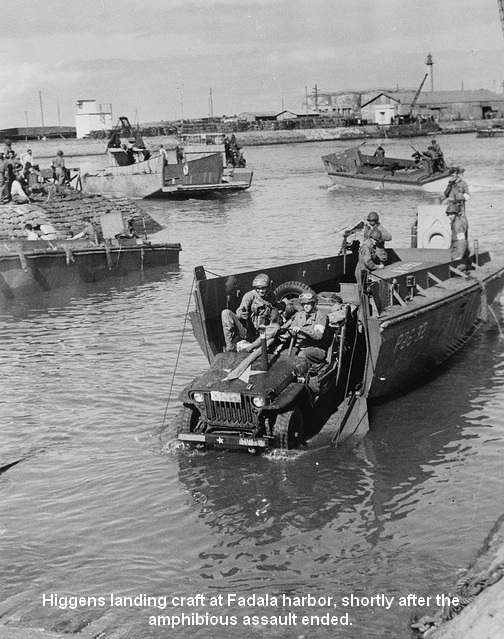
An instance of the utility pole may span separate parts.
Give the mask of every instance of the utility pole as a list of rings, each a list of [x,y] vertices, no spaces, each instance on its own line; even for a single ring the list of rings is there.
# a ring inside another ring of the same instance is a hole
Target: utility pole
[[[184,84],[180,82],[177,82],[176,85],[177,88],[180,92],[180,97],[181,117],[181,122],[182,124],[184,119],[183,106],[183,92]]]
[[[58,101],[57,106],[58,123],[58,127],[61,131],[60,111],[60,105]]]
[[[305,84],[305,99],[306,111],[306,115],[310,114],[309,113],[309,111],[308,96],[307,87]]]
[[[426,63],[429,68],[430,72],[430,76],[431,92],[435,91],[434,90],[434,86],[433,67],[434,63],[433,60],[432,55],[429,53],[427,57],[427,61]]]
[[[313,91],[315,100],[315,109],[316,113],[319,113],[318,102],[318,89],[317,84],[316,84]]]
[[[213,100],[212,87],[210,87],[209,92],[209,103],[210,107],[209,112],[210,118],[213,119]]]
[[[45,137],[45,132],[44,115],[43,111],[42,98],[41,91],[39,91],[39,98],[41,111],[42,129],[43,137]]]
[[[25,139],[27,139],[28,135],[28,112],[26,111],[24,111],[25,115],[26,125],[26,132]]]

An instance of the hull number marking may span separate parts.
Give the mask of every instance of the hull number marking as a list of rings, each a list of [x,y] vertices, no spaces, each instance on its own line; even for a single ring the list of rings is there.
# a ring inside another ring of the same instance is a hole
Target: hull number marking
[[[423,338],[427,330],[428,322],[424,322],[419,325],[410,329],[410,330],[403,333],[399,334],[394,350],[395,353],[398,350],[402,350],[410,345],[419,341]]]

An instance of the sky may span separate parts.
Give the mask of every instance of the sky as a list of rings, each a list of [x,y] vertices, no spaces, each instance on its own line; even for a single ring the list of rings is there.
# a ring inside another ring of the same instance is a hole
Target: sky
[[[434,90],[487,89],[503,94],[504,73],[504,37],[498,10],[498,0],[42,0],[0,0],[0,128],[42,126],[42,115],[46,126],[74,126],[77,100],[96,100],[98,104],[112,105],[114,124],[121,115],[141,124],[179,119],[238,114],[247,111],[304,112],[303,101],[305,93],[338,91],[396,87],[417,90],[427,70],[427,54],[432,53]]]

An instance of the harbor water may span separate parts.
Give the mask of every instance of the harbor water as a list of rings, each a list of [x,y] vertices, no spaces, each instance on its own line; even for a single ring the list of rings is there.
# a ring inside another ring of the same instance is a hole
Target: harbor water
[[[504,341],[501,297],[488,324],[430,378],[405,394],[372,407],[370,432],[355,448],[330,448],[330,423],[302,450],[254,456],[248,454],[180,449],[175,434],[179,391],[208,364],[192,336],[189,320],[194,266],[203,265],[209,273],[220,275],[334,254],[341,248],[341,229],[355,225],[374,209],[393,236],[391,247],[407,246],[418,205],[436,202],[432,195],[332,187],[320,157],[349,145],[340,141],[245,148],[248,164],[255,172],[249,192],[206,200],[142,200],[141,207],[164,226],[154,239],[182,243],[180,266],[113,281],[1,304],[1,350],[0,447],[2,463],[23,459],[0,476],[0,601],[15,601],[27,625],[71,631],[109,614],[110,625],[138,637],[239,638],[343,637],[351,639],[408,637],[411,615],[437,609],[435,595],[448,594],[462,569],[473,561],[504,508],[502,458],[504,451]],[[472,195],[467,207],[471,239],[503,258],[504,180],[504,141],[466,135],[438,136],[448,162],[463,166]],[[425,149],[428,139],[383,141],[388,156],[410,157],[413,147]],[[102,157],[75,158],[85,170],[104,164]],[[430,608],[405,598],[409,596],[431,597]]]

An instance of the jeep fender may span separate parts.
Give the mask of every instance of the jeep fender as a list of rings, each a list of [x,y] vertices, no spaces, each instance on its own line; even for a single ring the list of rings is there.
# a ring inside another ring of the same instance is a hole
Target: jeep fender
[[[297,405],[305,400],[304,394],[308,398],[308,393],[306,391],[306,385],[303,383],[294,383],[296,384],[291,384],[279,394],[271,404],[269,404],[263,409],[265,412],[270,411],[276,411],[285,409],[287,406],[296,403]]]

